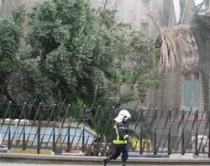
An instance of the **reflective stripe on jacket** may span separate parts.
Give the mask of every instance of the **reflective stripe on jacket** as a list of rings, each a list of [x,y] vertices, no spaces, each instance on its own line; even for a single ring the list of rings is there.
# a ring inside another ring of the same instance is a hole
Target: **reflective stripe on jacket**
[[[113,128],[113,144],[126,144],[128,143],[127,140],[129,136],[128,136],[127,132],[127,128],[125,124],[123,123],[116,123]]]

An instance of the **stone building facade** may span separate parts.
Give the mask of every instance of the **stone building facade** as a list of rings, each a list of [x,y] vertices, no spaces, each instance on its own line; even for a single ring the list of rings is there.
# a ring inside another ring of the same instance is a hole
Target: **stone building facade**
[[[150,11],[156,14],[158,14],[162,13],[163,9],[163,0],[117,0],[92,0],[95,7],[104,7],[104,4],[106,4],[105,7],[110,9],[114,9],[117,10],[116,17],[116,19],[120,22],[126,23],[130,23],[132,26],[133,30],[138,31],[142,31],[146,37],[153,37],[157,32],[157,30],[152,21],[147,17],[147,13]]]
[[[151,90],[150,97],[151,95],[150,100],[148,104],[151,104],[158,108],[162,108],[164,107],[171,108],[175,108],[179,107],[180,109],[184,109],[189,110],[193,105],[193,109],[203,110],[204,108],[203,95],[202,82],[201,73],[197,72],[190,72],[184,75],[183,76],[183,72],[178,69],[175,73],[167,74],[165,79],[166,85],[166,87],[162,89],[155,89]],[[174,3],[171,3],[170,8],[170,13],[168,21],[168,27],[171,27],[178,24],[191,24],[193,18],[193,14],[194,8],[196,4],[195,0],[185,0],[181,1],[184,2],[182,7],[182,11],[178,11],[180,15],[177,21],[177,10]]]

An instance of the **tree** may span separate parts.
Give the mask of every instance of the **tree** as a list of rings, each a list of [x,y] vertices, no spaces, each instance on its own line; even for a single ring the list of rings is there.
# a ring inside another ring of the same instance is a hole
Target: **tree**
[[[156,44],[156,47],[160,49],[160,55],[157,59],[158,63],[157,65],[159,73],[166,73],[175,71],[178,67],[190,70],[198,65],[198,52],[197,54],[198,48],[196,42],[191,30],[190,29],[190,25],[185,25],[181,24],[173,26],[172,28],[166,27],[162,27],[159,23],[159,19],[156,17],[151,13],[148,14],[148,15],[154,23],[156,26],[159,32],[155,38],[154,40]]]
[[[27,40],[27,45],[29,46],[31,58],[39,58],[38,66],[43,75],[50,79],[53,83],[52,91],[54,92],[54,97],[56,101],[63,101],[70,102],[76,99],[82,99],[89,103],[93,102],[94,94],[97,90],[97,98],[104,95],[109,89],[109,85],[114,83],[118,76],[116,68],[120,61],[121,57],[119,53],[121,46],[117,39],[120,36],[106,24],[101,19],[101,13],[92,10],[89,4],[85,0],[73,1],[69,0],[65,1],[54,1],[47,1],[39,4],[31,12],[29,20],[29,32]]]
[[[72,1],[74,0],[66,0],[62,1],[56,0],[44,1],[39,3],[31,10],[27,16],[27,27],[28,31],[26,39],[26,44],[20,50],[21,24],[23,21],[24,11],[22,7],[13,10],[10,17],[4,17],[11,25],[2,30],[0,29],[2,36],[1,40],[12,39],[4,42],[8,44],[1,46],[7,48],[7,45],[14,48],[9,49],[8,57],[12,57],[13,63],[8,62],[12,66],[7,67],[3,73],[6,73],[9,69],[9,74],[5,74],[3,80],[7,81],[2,82],[1,87],[7,86],[8,94],[2,90],[2,94],[14,103],[21,103],[26,100],[28,103],[37,104],[40,102],[47,104],[55,103],[59,104],[76,102],[81,100],[90,107],[99,105],[103,106],[119,104],[120,94],[120,86],[124,83],[132,85],[137,83],[140,96],[144,96],[148,88],[155,86],[160,83],[160,79],[154,67],[156,54],[154,47],[152,42],[146,42],[140,34],[131,33],[130,26],[122,23],[117,23],[115,19],[115,11],[111,11],[106,9],[92,9],[91,4],[84,0]],[[122,64],[126,58],[136,62],[135,68],[125,68]],[[14,27],[14,33],[17,33],[15,38],[4,36],[5,30],[10,32],[9,27]],[[4,64],[7,63],[7,59],[0,61]],[[9,45],[13,42],[15,44]]]

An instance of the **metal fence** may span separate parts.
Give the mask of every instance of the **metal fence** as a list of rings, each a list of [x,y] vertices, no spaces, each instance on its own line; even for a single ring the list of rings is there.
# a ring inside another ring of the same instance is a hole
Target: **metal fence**
[[[38,155],[43,150],[49,150],[55,153],[69,153],[77,151],[82,151],[86,156],[97,155],[109,155],[112,149],[111,140],[111,134],[114,123],[113,119],[117,114],[119,110],[113,107],[111,108],[103,108],[99,107],[91,109],[85,106],[77,108],[70,105],[60,106],[54,104],[51,106],[45,106],[41,104],[37,105],[30,105],[25,103],[21,105],[7,104],[0,104],[0,145],[7,148],[10,151],[16,149],[20,149],[23,151],[30,149],[34,149]],[[132,139],[131,140],[129,148],[131,152],[142,155],[143,154],[153,154],[151,155],[164,154],[170,155],[173,153],[179,153],[183,155],[187,153],[194,153],[194,155],[203,154],[210,156],[210,146],[209,142],[210,134],[210,117],[209,112],[205,111],[192,110],[166,109],[159,110],[157,109],[151,108],[147,110],[139,109],[131,111],[132,119],[129,123],[129,131]]]

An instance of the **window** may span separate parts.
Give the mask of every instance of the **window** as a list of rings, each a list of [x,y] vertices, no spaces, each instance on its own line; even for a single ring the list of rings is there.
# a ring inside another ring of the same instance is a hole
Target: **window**
[[[199,76],[197,73],[194,77],[194,107],[198,108],[198,103],[199,89],[198,91],[199,85]]]
[[[0,0],[0,14],[9,14],[10,10],[11,10],[12,4],[13,1],[11,0],[7,0],[3,1],[5,0]]]
[[[165,26],[167,26],[169,21],[170,13],[171,9],[171,5],[172,1],[170,0],[164,0],[163,10],[162,8],[163,12],[163,13],[165,20],[164,18],[165,23],[164,21]]]
[[[0,1],[0,14],[4,14],[4,3],[3,2],[5,1],[1,0]]]
[[[184,99],[185,107],[191,107],[191,97],[192,93],[191,95],[192,91],[192,88],[191,75],[187,75],[189,76],[185,76],[184,91]]]
[[[131,21],[136,21],[137,19],[137,14],[136,16],[137,10],[135,8],[133,9],[129,9],[130,22]]]
[[[149,24],[147,23],[142,23],[141,26],[141,31],[145,38],[146,39],[148,39],[149,35]]]
[[[144,100],[145,99],[141,98],[141,104],[144,104]]]
[[[146,15],[149,11],[149,2],[147,1],[142,1],[142,9],[143,13],[141,14]]]
[[[208,8],[210,4],[209,0],[205,0],[204,3],[205,1],[206,6],[208,6]]]
[[[184,15],[184,11],[186,4],[186,0],[179,0],[181,12],[181,20],[183,16]]]
[[[7,0],[5,1],[4,12],[5,14],[9,14],[10,11],[12,6],[12,1],[11,0]]]
[[[199,84],[199,76],[198,74],[194,75],[190,75],[192,74],[185,76],[184,89],[184,105],[185,107],[189,107],[194,106],[192,107],[198,108],[198,100],[199,92],[198,88]]]

